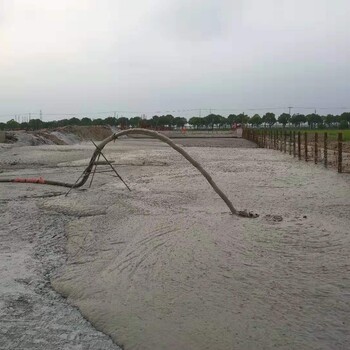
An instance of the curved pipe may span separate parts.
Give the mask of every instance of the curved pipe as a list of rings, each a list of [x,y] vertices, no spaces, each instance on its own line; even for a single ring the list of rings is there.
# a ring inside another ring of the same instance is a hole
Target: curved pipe
[[[152,130],[137,128],[119,131],[113,134],[101,142],[96,148],[92,156],[88,165],[84,171],[81,179],[74,184],[57,181],[48,180],[44,180],[40,178],[36,181],[33,181],[36,179],[29,179],[30,181],[20,181],[17,179],[0,179],[0,182],[32,182],[50,185],[62,186],[72,188],[77,188],[83,186],[89,178],[95,162],[99,154],[108,143],[124,135],[135,134],[141,134],[153,137],[164,142],[174,149],[190,162],[206,179],[215,191],[223,200],[233,214],[246,217],[256,217],[257,214],[248,213],[245,211],[237,211],[228,198],[216,184],[206,170],[183,149],[174,143],[171,139],[164,135]]]

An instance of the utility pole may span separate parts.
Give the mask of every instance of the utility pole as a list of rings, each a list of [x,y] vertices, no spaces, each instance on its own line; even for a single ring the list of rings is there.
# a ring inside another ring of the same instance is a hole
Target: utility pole
[[[40,119],[42,122],[42,110],[40,110]]]
[[[293,107],[288,107],[289,111],[289,115],[291,116],[291,112]]]

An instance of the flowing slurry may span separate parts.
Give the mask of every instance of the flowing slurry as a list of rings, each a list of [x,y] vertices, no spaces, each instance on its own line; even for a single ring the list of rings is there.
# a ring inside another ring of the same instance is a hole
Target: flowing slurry
[[[108,337],[94,330],[70,305],[76,306],[93,325],[126,349],[345,349],[350,340],[350,283],[349,278],[350,228],[350,177],[290,158],[273,150],[245,148],[244,140],[232,140],[233,144],[244,148],[191,147],[188,151],[210,174],[239,210],[247,209],[261,214],[257,219],[238,218],[229,214],[228,209],[202,176],[181,156],[163,144],[149,140],[120,140],[106,148],[106,154],[132,189],[128,191],[119,180],[108,173],[97,173],[92,187],[87,190],[74,190],[65,198],[64,189],[34,185],[14,184],[0,185],[3,203],[1,213],[5,228],[1,248],[6,256],[5,286],[0,289],[5,298],[1,311],[8,319],[14,317],[10,308],[19,309],[16,320],[22,329],[38,315],[47,320],[35,325],[47,331],[57,330],[51,334],[59,349],[60,334],[64,334],[66,347],[90,349],[85,341],[90,337],[97,343],[91,349],[116,349]],[[45,146],[5,150],[2,161],[7,164],[11,152],[17,152],[19,159],[12,174],[37,173],[53,179],[74,180],[93,151],[89,145],[73,146]],[[29,164],[32,159],[41,163],[41,168],[21,169],[21,162]],[[4,332],[5,348],[10,349],[11,336]],[[5,327],[15,334],[15,325],[1,321]],[[56,291],[68,298],[68,304],[51,289],[49,281]],[[22,341],[29,341],[31,333],[27,330]],[[9,173],[11,165],[4,171]]]

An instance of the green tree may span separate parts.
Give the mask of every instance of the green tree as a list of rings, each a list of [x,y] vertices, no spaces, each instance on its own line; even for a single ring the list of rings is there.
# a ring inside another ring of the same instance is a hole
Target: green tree
[[[340,117],[340,121],[343,120],[348,121],[346,122],[350,123],[350,112],[345,112],[341,114]]]
[[[281,114],[278,118],[278,122],[283,125],[284,129],[286,125],[287,124],[289,123],[291,118],[290,114],[286,113]]]
[[[117,120],[117,124],[119,125],[121,129],[127,129],[129,126],[129,119],[126,117],[122,117]]]
[[[269,112],[265,114],[262,119],[263,123],[264,123],[268,124],[270,128],[276,123],[276,118],[274,113]]]
[[[250,118],[248,117],[250,116],[243,114],[245,113],[241,113],[237,115],[237,120],[236,122],[241,124],[245,124],[249,123]]]
[[[184,127],[187,122],[186,118],[182,117],[176,117],[174,120],[174,125],[176,125],[176,127]]]
[[[174,124],[174,119],[175,119],[173,115],[167,114],[169,115],[163,115],[159,117],[158,125],[165,127],[167,127],[171,128]]]
[[[74,126],[80,125],[80,119],[75,117],[73,117],[68,120],[69,125],[73,125],[71,126],[76,125]]]
[[[159,124],[160,120],[160,117],[156,115],[155,115],[151,118],[150,122],[151,126],[157,130],[158,129],[158,125],[161,125],[161,124]],[[165,123],[165,119],[163,117],[163,119]],[[160,122],[162,123],[162,121]]]
[[[116,126],[118,122],[117,118],[115,117],[110,117],[112,116],[105,118],[104,120],[104,124],[107,125],[112,126]]]
[[[188,123],[197,129],[201,126],[203,125],[203,118],[197,117],[192,117],[190,118]]]
[[[324,123],[328,125],[328,127],[331,127],[335,122],[336,124],[336,117],[334,115],[330,114],[329,113],[326,117],[325,115],[324,122]]]
[[[307,121],[309,126],[312,128],[313,128],[317,125],[321,124],[323,121],[321,116],[317,114],[313,113],[306,116]]]
[[[38,130],[42,128],[43,128],[43,124],[42,120],[38,119],[31,119],[28,124],[28,127],[32,130]]]
[[[291,120],[290,120],[292,124],[296,127],[300,127],[301,123],[305,123],[307,120],[305,116],[306,115],[300,114],[294,114],[291,118]]]
[[[130,118],[130,121],[129,122],[131,127],[136,128],[141,126],[141,124],[142,118],[138,116],[137,116]]]
[[[174,124],[174,118],[175,120],[174,116],[173,116],[169,114],[165,116],[166,124],[170,129]]]
[[[250,118],[250,124],[255,125],[253,126],[258,126],[262,124],[262,119],[259,114],[255,114],[254,116]]]
[[[204,118],[204,124],[209,128],[210,126],[213,130],[214,126],[220,123],[221,117],[222,116],[214,114],[210,114],[205,117]]]
[[[219,124],[218,122],[219,126],[219,127],[223,127],[227,125],[228,123],[229,125],[228,120],[228,119],[220,115],[219,116]]]
[[[29,128],[29,124],[28,122],[24,122],[20,124],[20,128],[23,129],[28,130]],[[47,129],[48,126],[46,122],[44,125],[44,127],[46,127]]]
[[[340,129],[348,129],[349,125],[349,123],[345,120],[344,119],[340,121],[339,126]]]
[[[9,120],[6,124],[6,128],[12,130],[19,129],[20,125],[18,122],[13,119]]]
[[[98,119],[94,119],[92,122],[92,125],[103,125],[103,120],[100,118],[96,118]]]
[[[83,117],[80,122],[81,125],[87,126],[92,125],[92,121],[91,119],[87,117]]]
[[[228,122],[232,125],[234,123],[238,123],[237,115],[233,114],[230,114],[227,118]]]

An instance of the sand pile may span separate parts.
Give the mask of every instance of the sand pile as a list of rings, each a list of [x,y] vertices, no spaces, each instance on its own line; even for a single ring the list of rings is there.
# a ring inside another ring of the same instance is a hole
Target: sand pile
[[[190,153],[203,164],[241,209],[247,208],[260,213],[260,218],[254,220],[232,217],[223,203],[209,187],[199,173],[171,150],[161,147],[155,151],[147,150],[149,161],[169,163],[169,166],[125,167],[119,170],[134,191],[129,192],[116,180],[101,176],[88,192],[72,192],[69,197],[52,198],[43,202],[41,207],[47,214],[58,213],[71,216],[71,220],[66,227],[68,258],[67,264],[52,280],[54,288],[67,297],[100,330],[112,336],[113,340],[127,349],[271,349],[318,349],[345,348],[350,339],[349,325],[350,301],[348,292],[350,288],[348,258],[350,252],[349,223],[349,184],[335,173],[301,163],[290,164],[290,158],[269,150],[240,150],[191,148]],[[122,162],[116,147],[115,152],[109,151],[109,159]],[[284,221],[272,220],[270,214],[282,215]],[[129,150],[129,155],[137,160],[138,150]]]
[[[45,129],[34,131],[24,131],[24,130],[8,132],[6,134],[6,143],[14,143],[18,146],[60,145],[71,145],[91,140],[98,141],[105,139],[113,133],[114,129],[108,126],[65,126],[67,127],[58,128],[54,130],[49,129]]]
[[[86,141],[93,140],[98,141],[102,140],[106,138],[112,134],[112,129],[108,126],[97,125],[95,126],[68,126],[56,129],[54,132],[60,133],[62,136],[67,135],[68,139],[73,135],[73,139],[76,138],[81,141]]]

